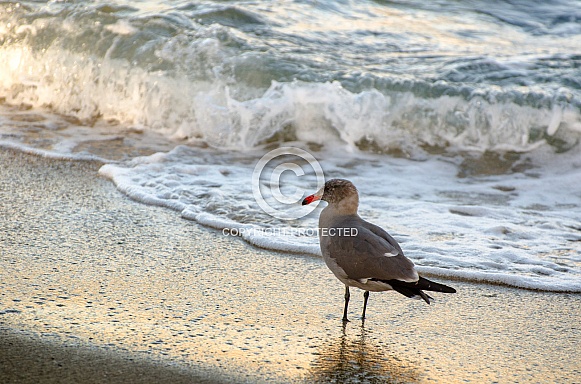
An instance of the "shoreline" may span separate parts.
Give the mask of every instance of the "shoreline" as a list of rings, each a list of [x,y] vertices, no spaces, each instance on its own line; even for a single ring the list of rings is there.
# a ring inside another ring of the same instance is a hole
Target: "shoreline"
[[[99,163],[49,159],[0,148],[0,212],[0,236],[3,246],[0,275],[0,381],[10,383],[80,381],[78,374],[89,380],[99,370],[110,373],[109,382],[280,382],[458,382],[467,380],[493,382],[539,381],[580,382],[581,368],[575,358],[581,335],[577,320],[581,315],[581,295],[537,291],[443,279],[459,290],[457,295],[437,295],[435,305],[428,306],[392,293],[372,294],[365,324],[357,320],[362,302],[358,292],[353,292],[349,324],[342,328],[342,287],[318,258],[280,253],[252,247],[239,239],[228,239],[216,231],[183,219],[170,210],[138,204],[120,193],[110,182],[98,176]]]

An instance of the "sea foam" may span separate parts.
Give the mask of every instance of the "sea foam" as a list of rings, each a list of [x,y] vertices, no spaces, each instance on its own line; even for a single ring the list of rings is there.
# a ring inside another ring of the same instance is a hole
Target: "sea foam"
[[[336,177],[348,178],[357,185],[361,195],[360,215],[385,228],[400,241],[406,255],[414,260],[421,272],[535,289],[581,292],[581,265],[578,257],[581,234],[578,224],[580,197],[570,192],[571,185],[581,180],[579,169],[559,173],[540,178],[533,174],[496,175],[462,180],[456,177],[456,166],[439,159],[417,161],[362,154],[339,158],[327,152],[314,154],[321,160],[327,178]],[[120,190],[139,201],[176,210],[184,217],[223,231],[225,236],[238,236],[256,246],[286,252],[320,254],[316,229],[319,209],[302,219],[288,222],[274,219],[261,210],[254,200],[249,182],[252,172],[252,156],[213,153],[213,164],[206,163],[200,150],[184,147],[179,147],[169,153],[142,158],[129,165],[108,164],[101,169],[101,174],[112,179]],[[314,193],[315,175],[307,173],[304,178],[291,181],[306,194]],[[377,175],[382,175],[382,182],[377,182]]]

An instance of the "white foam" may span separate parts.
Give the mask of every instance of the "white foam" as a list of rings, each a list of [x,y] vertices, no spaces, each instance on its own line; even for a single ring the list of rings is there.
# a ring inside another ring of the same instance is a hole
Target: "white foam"
[[[116,23],[105,26],[105,29],[113,33],[120,35],[130,35],[134,34],[138,31],[135,27],[131,25],[129,21],[121,19],[116,22]]]
[[[581,264],[579,258],[581,240],[580,219],[581,196],[570,193],[571,184],[581,181],[581,170],[575,167],[549,167],[547,176],[516,174],[482,177],[475,179],[457,179],[455,165],[437,158],[420,162],[358,153],[338,158],[330,152],[315,153],[326,171],[326,177],[344,177],[350,179],[358,186],[361,197],[360,215],[385,228],[400,241],[406,255],[414,260],[421,272],[534,289],[581,292]],[[239,237],[256,246],[280,251],[320,255],[316,233],[308,230],[316,227],[319,208],[311,215],[293,222],[275,220],[260,210],[254,200],[249,183],[253,166],[261,154],[233,154],[183,147],[179,147],[169,153],[137,159],[127,166],[113,163],[102,167],[101,174],[112,179],[121,190],[133,198],[145,203],[165,206],[180,212],[183,217],[222,230],[225,235]],[[315,192],[313,174],[294,185],[303,187],[304,195]],[[512,186],[504,191],[496,188],[499,184]]]
[[[574,142],[581,130],[579,110],[573,107],[555,105],[549,108],[538,108],[511,102],[490,102],[484,97],[474,96],[468,100],[460,96],[419,97],[410,92],[369,90],[356,93],[347,90],[338,83],[275,82],[266,90],[228,84],[228,79],[201,80],[205,68],[198,68],[202,73],[176,71],[172,73],[149,72],[122,59],[98,58],[50,47],[39,53],[25,46],[11,45],[0,49],[0,66],[6,69],[0,73],[0,94],[9,103],[30,105],[36,108],[50,106],[53,111],[85,120],[93,120],[97,117],[165,135],[169,139],[200,139],[214,147],[225,149],[252,149],[286,127],[301,141],[329,145],[335,141],[338,147],[356,148],[365,141],[385,150],[396,149],[415,154],[422,145],[453,147],[459,150],[530,151],[544,144],[542,132],[552,137],[561,130],[568,141]],[[209,56],[213,61],[207,65],[218,68],[224,57],[224,48],[218,40],[208,37],[184,47],[191,56]],[[162,49],[158,53],[161,58],[171,54]],[[172,45],[171,41],[166,44],[166,51]]]

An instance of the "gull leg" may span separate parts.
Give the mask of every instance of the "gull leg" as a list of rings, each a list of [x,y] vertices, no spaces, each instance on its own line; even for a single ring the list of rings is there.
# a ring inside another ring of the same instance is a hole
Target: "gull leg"
[[[362,315],[362,320],[364,320],[365,319],[366,311],[367,304],[370,292],[369,291],[365,291],[364,294],[364,303]]]
[[[345,304],[344,309],[343,322],[347,322],[349,321],[347,317],[348,307],[349,302],[350,298],[350,293],[349,288],[346,284],[345,297]]]

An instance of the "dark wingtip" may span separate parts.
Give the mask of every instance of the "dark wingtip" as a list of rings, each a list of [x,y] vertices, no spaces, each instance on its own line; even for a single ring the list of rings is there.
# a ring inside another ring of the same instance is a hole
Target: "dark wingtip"
[[[455,288],[448,286],[443,284],[437,283],[437,288],[440,289],[439,292],[446,293],[455,293],[457,292]]]
[[[430,305],[433,300],[434,302],[434,298],[428,295],[422,291],[420,290],[418,290],[418,293],[423,300],[429,305]]]
[[[427,279],[420,276],[420,280],[418,282],[418,288],[425,290],[432,291],[434,291],[444,293],[456,293],[456,289],[453,288],[449,286],[439,283],[437,283]]]

